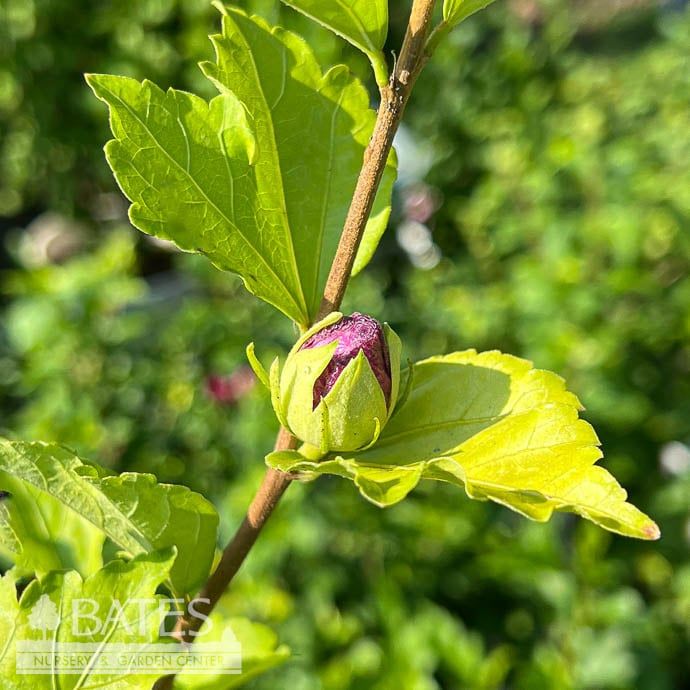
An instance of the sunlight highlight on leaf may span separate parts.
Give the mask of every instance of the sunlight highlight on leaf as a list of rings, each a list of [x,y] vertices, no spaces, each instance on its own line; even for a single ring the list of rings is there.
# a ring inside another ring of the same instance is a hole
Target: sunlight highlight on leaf
[[[182,486],[158,484],[153,475],[132,473],[110,476],[101,468],[84,463],[69,450],[55,444],[13,442],[0,439],[0,470],[58,501],[100,530],[122,549],[132,556],[172,546],[176,547],[179,555],[172,570],[172,584],[179,594],[193,593],[209,573],[216,546],[218,516],[213,506],[201,496]]]
[[[106,155],[120,187],[131,201],[130,220],[145,233],[173,241],[180,249],[203,253],[219,268],[240,274],[250,291],[305,327],[316,315],[375,119],[367,91],[343,64],[323,73],[310,47],[299,36],[233,9],[223,15],[223,32],[212,37],[218,61],[202,63],[202,69],[222,94],[208,102],[191,94],[171,89],[164,92],[150,82],[108,75],[88,75],[87,80],[97,97],[110,107],[110,124],[115,138],[106,145]],[[388,220],[396,160],[392,153],[357,260],[358,269],[369,261]]]

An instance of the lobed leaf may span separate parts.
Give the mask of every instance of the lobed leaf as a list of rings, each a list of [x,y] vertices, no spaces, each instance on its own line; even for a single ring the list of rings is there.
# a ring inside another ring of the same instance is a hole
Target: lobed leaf
[[[375,119],[366,90],[343,65],[323,73],[311,49],[300,37],[237,10],[228,10],[223,17],[223,33],[212,37],[217,56],[216,63],[203,63],[202,68],[222,94],[208,102],[187,93],[171,90],[164,92],[150,82],[105,75],[88,75],[87,80],[97,97],[109,106],[111,127],[115,138],[106,145],[106,156],[121,188],[132,202],[130,217],[133,224],[146,233],[175,242],[183,250],[204,253],[217,267],[240,274],[248,289],[305,327],[315,317]],[[392,155],[356,263],[361,269],[369,260],[387,223],[396,166]]]
[[[156,677],[131,669],[126,673],[94,675],[88,667],[81,673],[69,673],[70,667],[61,672],[58,668],[52,675],[28,675],[16,673],[17,641],[41,640],[37,617],[37,609],[53,610],[55,618],[49,627],[49,641],[52,653],[59,655],[64,644],[148,645],[159,640],[159,630],[163,620],[164,602],[156,593],[157,588],[169,578],[175,557],[174,549],[140,556],[129,562],[113,561],[84,581],[75,571],[53,572],[41,579],[32,581],[18,600],[13,572],[0,579],[0,678],[3,688],[10,690],[53,690],[58,687],[65,690],[100,687],[109,690],[150,690]],[[98,607],[108,624],[104,631],[95,631],[91,634],[81,628],[74,634],[72,613],[74,600],[86,600]],[[107,617],[115,598],[123,605],[115,616]],[[142,599],[150,602],[143,612],[140,604]]]
[[[105,145],[106,157],[123,192],[133,202],[129,212],[131,223],[144,232],[174,242],[179,248],[204,254],[219,268],[241,274],[248,290],[283,310],[293,318],[301,318],[307,308],[299,284],[289,234],[279,217],[276,189],[266,190],[266,198],[258,193],[253,173],[253,159],[256,154],[256,143],[241,104],[230,94],[215,98],[209,103],[191,94],[170,89],[166,93],[147,80],[140,83],[130,78],[106,75],[89,75],[86,79],[96,95],[109,105],[111,129],[116,138]]]
[[[381,507],[401,501],[423,478],[462,485],[470,498],[496,501],[534,520],[547,521],[555,510],[574,512],[605,528],[624,535],[646,539],[659,538],[657,524],[626,501],[626,492],[606,470],[595,464],[602,456],[597,436],[589,424],[577,416],[581,406],[576,397],[565,389],[564,381],[553,373],[535,369],[528,361],[493,351],[480,353],[472,350],[426,359],[414,365],[414,376],[409,396],[384,429],[378,442],[370,449],[344,457],[332,455],[319,462],[310,462],[296,451],[273,453],[266,458],[270,465],[309,479],[327,472],[352,479],[365,497]]]
[[[108,477],[101,468],[84,463],[69,450],[54,444],[13,442],[0,439],[0,470],[54,499],[96,527],[132,557],[173,546],[178,550],[178,557],[171,571],[171,585],[178,594],[193,593],[209,574],[215,551],[218,523],[218,516],[213,506],[201,496],[182,486],[158,484],[152,475],[129,473]]]

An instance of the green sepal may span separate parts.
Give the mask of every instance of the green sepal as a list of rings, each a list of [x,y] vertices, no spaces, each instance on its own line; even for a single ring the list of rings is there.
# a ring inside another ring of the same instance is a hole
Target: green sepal
[[[402,341],[394,330],[386,323],[383,324],[384,335],[389,351],[389,359],[391,375],[391,389],[389,407],[385,420],[388,421],[392,415],[396,407],[399,393],[402,351]]]
[[[319,450],[324,454],[328,453],[331,448],[330,415],[328,405],[325,399],[322,399],[315,411],[316,422],[318,426],[318,432],[317,437],[319,440]]]
[[[280,389],[280,361],[277,356],[273,361],[271,365],[269,374],[272,405],[278,419],[283,427],[287,427],[287,420],[283,410]]]
[[[401,374],[401,380],[404,374],[405,376],[405,385],[399,397],[391,414],[391,417],[395,415],[405,404],[412,389],[414,378],[414,363],[409,359],[407,360],[408,366]]]
[[[329,425],[328,430],[330,450],[360,449],[370,445],[380,427],[380,420],[389,417],[382,389],[364,353],[360,350],[357,356],[349,362],[329,392],[317,407],[327,404],[329,412]]]
[[[246,355],[249,363],[257,378],[269,391],[271,387],[269,374],[268,373],[256,356],[255,351],[255,346],[253,341],[246,346]]]
[[[280,377],[280,407],[286,421],[287,428],[299,439],[322,449],[326,432],[323,426],[326,415],[321,404],[313,410],[313,391],[315,383],[330,361],[337,347],[337,340],[324,346],[304,350],[294,351],[287,358]]]
[[[379,418],[375,417],[373,421],[374,423],[374,430],[373,434],[372,439],[368,444],[361,449],[363,451],[367,450],[375,445],[378,440],[380,436],[382,427]]]
[[[283,427],[288,428],[288,424],[286,410],[287,403],[281,390],[281,373],[280,360],[277,356],[273,361],[270,368],[269,377],[272,404],[277,417]],[[290,357],[300,349],[300,348],[310,337],[323,328],[336,322],[342,318],[342,313],[338,312],[333,312],[304,332],[293,346],[288,355],[287,361],[290,361]],[[315,381],[318,376],[313,379]]]

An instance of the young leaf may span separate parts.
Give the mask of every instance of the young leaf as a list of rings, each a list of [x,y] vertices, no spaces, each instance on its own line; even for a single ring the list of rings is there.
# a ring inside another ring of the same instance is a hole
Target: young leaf
[[[485,8],[495,0],[444,0],[443,9],[443,17],[445,22],[452,27],[457,25],[471,15]]]
[[[85,644],[145,646],[158,641],[165,603],[156,594],[157,588],[169,578],[175,555],[173,550],[138,557],[130,562],[113,561],[85,581],[75,571],[54,572],[39,580],[32,581],[18,602],[13,573],[0,578],[0,676],[3,688],[14,690],[45,690],[98,687],[107,690],[150,690],[156,677],[129,669],[120,673],[92,675],[87,665],[82,674],[56,671],[52,674],[26,675],[16,673],[17,645],[19,641],[41,640],[41,630],[48,638],[52,654],[59,655],[64,645]],[[76,600],[87,601],[107,623],[102,631],[91,626],[92,633],[75,624],[73,616],[74,605],[80,605]],[[121,605],[116,615],[108,616],[115,598]],[[145,611],[139,603],[148,600]]]
[[[299,37],[235,10],[223,16],[223,34],[213,37],[218,63],[204,63],[203,69],[222,93],[208,103],[193,95],[173,90],[165,93],[149,82],[104,75],[89,75],[86,79],[96,95],[110,107],[110,122],[115,139],[106,145],[106,156],[120,186],[133,203],[129,213],[133,224],[145,232],[172,241],[184,250],[204,253],[219,268],[239,273],[249,290],[301,324],[306,326],[316,314],[375,118],[365,88],[341,65],[323,74],[310,48]],[[388,219],[395,166],[392,156],[358,259],[358,268],[368,262]]]
[[[388,80],[387,68],[382,51],[386,40],[388,29],[388,0],[281,0],[286,4],[326,27],[352,44],[366,54],[372,62],[378,85],[385,85]]]
[[[83,576],[89,576],[102,567],[102,550],[105,537],[104,533],[63,504],[29,485],[0,472],[0,487],[9,492],[9,497],[0,504],[0,554],[8,558],[13,562],[18,573],[25,575],[44,574],[52,570],[76,570]]]
[[[602,457],[597,436],[591,426],[578,418],[579,402],[557,375],[533,368],[528,361],[496,352],[477,353],[473,350],[427,359],[414,365],[414,378],[408,399],[385,427],[377,444],[368,450],[343,457],[330,456],[320,463],[309,462],[295,451],[269,454],[268,463],[285,471],[300,472],[305,479],[328,472],[352,479],[365,497],[378,505],[390,505],[402,499],[422,477],[462,485],[470,498],[496,501],[530,518],[545,522],[555,510],[574,512],[616,533],[646,539],[657,539],[660,533],[654,522],[626,501],[626,493],[609,473],[595,463]]]
[[[218,522],[218,516],[212,505],[201,496],[182,486],[158,484],[152,475],[127,473],[117,476],[106,476],[103,469],[85,463],[62,446],[40,443],[25,443],[0,440],[0,470],[52,497],[91,523],[131,556],[173,546],[179,551],[171,576],[171,584],[178,594],[193,593],[208,575],[215,551]]]

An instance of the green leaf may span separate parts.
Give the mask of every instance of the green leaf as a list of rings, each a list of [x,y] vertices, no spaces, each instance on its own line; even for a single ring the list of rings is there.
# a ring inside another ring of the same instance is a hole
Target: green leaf
[[[281,0],[287,5],[304,14],[337,34],[365,53],[371,60],[379,85],[385,85],[389,80],[383,50],[388,31],[388,0]]]
[[[0,470],[50,496],[91,523],[131,556],[175,546],[179,555],[171,572],[171,585],[177,594],[193,593],[208,575],[215,551],[218,522],[218,516],[212,505],[201,496],[182,486],[158,484],[152,475],[127,473],[116,476],[105,476],[104,470],[93,465],[85,464],[69,450],[57,445],[0,440]]]
[[[597,436],[590,425],[577,417],[581,406],[576,397],[565,389],[563,379],[550,372],[534,369],[530,362],[494,351],[477,354],[474,349],[449,355],[430,358],[414,365],[414,378],[409,396],[384,429],[377,444],[367,451],[340,456],[330,456],[320,463],[310,462],[295,451],[269,454],[268,463],[285,471],[298,472],[307,480],[328,472],[354,480],[364,497],[379,505],[390,505],[402,499],[423,478],[453,483],[464,487],[469,498],[495,501],[537,521],[547,521],[555,510],[574,512],[605,528],[623,535],[654,540],[660,535],[655,523],[626,500],[626,492],[606,470],[595,464],[602,456]]]
[[[0,472],[0,489],[10,493],[10,497],[0,504],[0,554],[13,562],[18,573],[25,575],[44,574],[52,570],[76,570],[83,576],[91,575],[103,566],[102,551],[105,538],[103,532],[58,501],[26,484]]]
[[[9,690],[14,690],[16,687],[10,679],[12,669],[10,660],[14,654],[14,636],[16,620],[19,609],[16,585],[16,572],[11,570],[0,578],[0,678],[9,682]]]
[[[41,632],[47,633],[52,653],[59,654],[61,648],[74,643],[145,646],[158,640],[165,607],[163,598],[155,596],[157,588],[168,579],[175,558],[174,549],[138,557],[130,562],[114,561],[84,581],[75,571],[54,572],[39,580],[32,581],[18,602],[13,572],[5,576],[0,581],[0,674],[2,687],[14,690],[53,690],[58,687],[65,690],[99,687],[109,690],[150,690],[156,677],[130,671],[126,673],[95,676],[86,669],[82,675],[57,672],[52,675],[25,675],[16,673],[17,642],[41,640]],[[90,634],[81,627],[76,631],[82,634],[75,637],[72,612],[77,600],[85,600],[98,609],[101,622],[108,621],[103,630]],[[116,615],[107,617],[115,598],[122,604]],[[148,599],[148,606],[142,611],[139,601]]]
[[[473,14],[485,8],[495,0],[444,0],[443,9],[443,15],[444,21],[452,27],[457,25]]]
[[[375,124],[375,114],[369,107],[369,94],[343,64],[323,74],[310,47],[299,37],[278,27],[271,27],[258,17],[250,18],[237,10],[229,10],[223,18],[223,33],[211,37],[216,51],[216,62],[206,62],[201,65],[203,71],[222,93],[232,93],[242,102],[255,129],[259,153],[256,162],[257,187],[281,190],[284,226],[292,239],[301,284],[309,310],[306,325],[312,321],[319,309],[323,290],[338,243],[367,145]],[[391,156],[356,262],[359,269],[368,263],[386,226],[390,212],[390,200],[395,174],[395,159]]]
[[[109,106],[111,128],[116,138],[106,145],[106,154],[117,181],[133,203],[129,212],[133,224],[145,232],[175,242],[182,250],[203,252],[217,267],[240,274],[249,290],[306,327],[316,314],[375,119],[365,88],[341,65],[323,74],[309,46],[295,35],[234,10],[223,16],[223,34],[212,37],[218,61],[201,65],[222,94],[208,103],[194,95],[170,89],[166,94],[150,82],[105,75],[89,75],[87,79],[95,94]],[[396,164],[392,155],[357,261],[358,269],[367,264],[387,223]]]
[[[214,612],[210,618],[212,629],[207,632],[205,625],[201,631],[203,642],[221,641],[229,628],[241,645],[242,671],[240,675],[217,674],[201,675],[184,672],[175,677],[174,690],[227,690],[240,687],[261,674],[284,663],[290,656],[290,651],[286,646],[278,644],[277,634],[267,626],[242,618],[227,617],[224,612]]]
[[[106,157],[122,190],[132,201],[129,220],[140,230],[160,238],[171,240],[183,250],[203,253],[219,268],[240,273],[248,289],[294,318],[301,318],[306,310],[298,281],[289,236],[275,213],[275,191],[263,199],[257,194],[253,171],[253,159],[256,154],[256,145],[241,104],[231,95],[220,96],[207,103],[194,95],[170,89],[165,93],[148,80],[140,83],[132,79],[105,75],[88,75],[87,80],[95,94],[111,107],[110,125],[116,138],[105,145]]]

